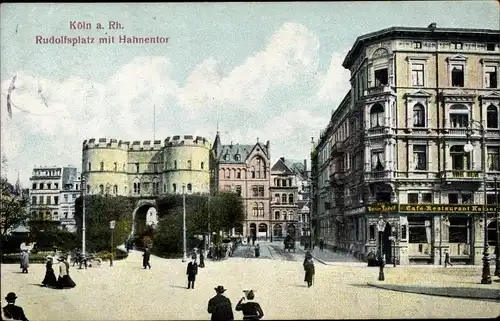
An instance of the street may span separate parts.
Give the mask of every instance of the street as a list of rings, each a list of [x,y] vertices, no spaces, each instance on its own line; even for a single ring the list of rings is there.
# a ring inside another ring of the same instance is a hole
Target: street
[[[228,289],[225,294],[234,306],[243,295],[243,290],[253,289],[267,319],[400,318],[436,318],[495,317],[500,314],[499,302],[439,297],[390,291],[371,287],[366,284],[377,280],[377,268],[372,268],[343,265],[333,266],[316,263],[315,285],[308,289],[303,281],[304,275],[302,265],[303,255],[298,248],[295,254],[280,252],[281,243],[275,245],[261,244],[267,257],[272,255],[272,259],[234,257],[218,262],[206,260],[206,268],[200,268],[194,290],[187,290],[186,264],[177,259],[163,259],[152,256],[151,260],[152,270],[144,270],[141,265],[142,253],[134,251],[124,261],[115,261],[113,267],[109,267],[109,262],[104,262],[102,266],[81,270],[70,268],[70,274],[77,285],[75,289],[57,290],[40,287],[45,271],[45,265],[33,263],[28,274],[21,274],[18,264],[1,265],[2,278],[1,290],[3,299],[8,292],[14,291],[19,298],[16,303],[24,308],[28,319],[47,320],[94,320],[98,319],[121,320],[128,319],[143,320],[160,319],[206,320],[211,317],[207,312],[207,302],[215,294],[214,287],[221,285]],[[476,269],[426,269],[422,271],[417,268],[406,267],[386,270],[387,282],[393,282],[408,275],[435,284],[441,282],[472,286],[476,278]],[[250,251],[250,247],[242,246],[237,255]],[[242,319],[241,313],[234,311],[236,319]],[[498,287],[498,283],[494,283],[491,288]]]

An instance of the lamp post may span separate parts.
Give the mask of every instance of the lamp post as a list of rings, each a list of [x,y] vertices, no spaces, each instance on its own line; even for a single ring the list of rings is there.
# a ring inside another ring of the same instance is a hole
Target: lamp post
[[[393,226],[391,230],[392,231],[393,249],[393,255],[392,259],[393,263],[393,267],[396,267],[396,226]]]
[[[86,249],[86,214],[85,199],[85,195],[86,183],[85,185],[86,180],[85,180],[82,175],[81,183],[82,197],[82,254],[85,255]]]
[[[380,264],[378,281],[383,281],[385,280],[384,271],[384,265],[385,263],[383,251],[382,237],[386,224],[386,223],[383,218],[382,214],[380,214],[379,219],[377,224],[379,240],[379,262]]]
[[[468,153],[472,152],[474,148],[469,139],[471,135],[472,129],[472,125],[475,124],[479,126],[481,131],[482,165],[483,191],[483,201],[482,212],[484,223],[484,241],[483,264],[481,284],[491,284],[492,282],[490,274],[490,269],[488,245],[488,239],[487,237],[488,231],[486,203],[487,194],[486,165],[486,138],[484,126],[481,122],[475,120],[471,120],[466,129],[467,133],[468,142],[464,147],[464,152]]]
[[[500,222],[499,211],[498,206],[499,208],[499,203],[498,186],[497,177],[494,178],[495,190],[495,203],[496,207],[495,207],[496,229],[496,246],[495,248],[496,252],[495,265],[496,263],[494,275],[500,277]]]
[[[110,220],[111,238],[111,251],[110,264],[111,268],[113,266],[114,252],[114,236],[115,220],[112,220],[111,222]]]
[[[185,194],[185,184],[182,185],[183,201],[183,257],[182,261],[184,262],[187,261],[187,257],[186,240],[186,213]]]

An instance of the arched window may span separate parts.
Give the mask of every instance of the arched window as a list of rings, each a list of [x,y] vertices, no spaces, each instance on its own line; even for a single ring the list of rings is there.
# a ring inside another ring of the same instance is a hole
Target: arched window
[[[204,167],[204,162],[201,162],[201,168],[203,171]]]
[[[276,237],[282,237],[283,235],[283,230],[281,225],[280,224],[276,224],[273,228],[273,235]]]
[[[282,213],[283,218],[282,218],[285,222],[287,219],[287,213],[288,212],[284,211]]]
[[[100,163],[100,171],[104,171],[104,163],[102,160]]]
[[[192,191],[192,184],[190,183],[188,183],[187,186],[188,193],[191,193]]]
[[[192,165],[191,160],[188,160],[187,163],[187,169],[190,170],[192,169]]]
[[[264,203],[260,202],[262,203],[259,203],[259,217],[264,217]]]
[[[275,202],[278,203],[280,202],[280,194],[277,194],[276,192],[275,197]]]
[[[252,166],[251,169],[251,176],[254,180],[256,177],[255,168]]]
[[[370,111],[370,114],[371,128],[380,127],[384,125],[384,108],[381,104],[377,103],[378,104],[373,105]]]
[[[452,161],[452,169],[455,170],[466,170],[470,169],[470,153],[466,153],[464,150],[464,146],[462,145],[455,145],[450,147],[450,154]]]
[[[134,182],[133,185],[133,189],[134,189],[133,193],[136,195],[139,195],[141,192],[140,187],[140,183],[138,182]]]
[[[237,174],[236,178],[241,179],[241,171],[242,170],[238,169],[237,173],[236,176]]]
[[[469,111],[467,107],[463,105],[452,105],[450,108],[450,124],[452,128],[464,128],[468,126],[469,122]]]
[[[116,194],[114,195],[118,194],[118,187],[119,186],[115,185],[113,187],[113,194]]]
[[[286,194],[282,194],[282,203],[287,203],[287,195]]]
[[[173,193],[176,193],[177,191],[177,186],[174,182],[172,185]]]
[[[100,195],[104,194],[104,186],[105,185],[101,184],[99,186],[99,194],[102,194]]]
[[[424,106],[420,104],[416,104],[413,108],[413,127],[425,127],[425,111]]]
[[[498,128],[499,126],[498,108],[497,107],[493,105],[489,105],[487,108],[487,128]]]
[[[252,212],[254,217],[258,217],[258,205],[257,203],[253,203]]]
[[[285,187],[287,186],[286,180],[284,178],[282,181],[282,186]]]
[[[295,203],[294,202],[294,196],[293,194],[289,194],[288,198],[288,202],[291,204]]]
[[[91,171],[92,170],[91,163],[90,161],[88,164],[88,171]]]
[[[280,218],[280,212],[279,211],[275,211],[274,214],[274,218],[275,220],[279,220]]]
[[[114,162],[114,170],[116,173],[117,169],[117,162]]]
[[[289,214],[289,220],[292,221],[294,220],[294,215],[293,211],[290,211]]]

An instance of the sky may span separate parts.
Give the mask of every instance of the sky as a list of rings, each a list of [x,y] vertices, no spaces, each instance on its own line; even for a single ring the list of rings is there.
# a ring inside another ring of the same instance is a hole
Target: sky
[[[272,163],[280,157],[298,160],[310,159],[311,137],[316,139],[349,89],[349,72],[340,65],[358,36],[393,26],[425,27],[435,21],[438,27],[499,29],[499,8],[497,1],[413,1],[409,2],[369,2],[183,3],[153,3],[99,4],[84,3],[36,4],[9,3],[0,5],[1,151],[7,160],[1,174],[14,182],[19,175],[22,184],[28,186],[33,166],[72,165],[81,169],[82,142],[91,138],[113,138],[126,141],[161,139],[175,135],[190,135],[203,136],[213,142],[218,127],[223,144],[235,143],[248,144],[270,141]],[[95,42],[86,44],[36,44],[37,36],[95,37]],[[118,44],[118,36],[167,37],[169,43],[145,44]],[[16,80],[12,95],[12,117],[8,116],[6,101],[8,89],[15,74]],[[71,29],[71,21],[91,23],[91,29]],[[115,44],[97,44],[99,37],[115,36]],[[123,29],[108,29],[108,21],[118,21]],[[105,29],[96,29],[99,22]]]

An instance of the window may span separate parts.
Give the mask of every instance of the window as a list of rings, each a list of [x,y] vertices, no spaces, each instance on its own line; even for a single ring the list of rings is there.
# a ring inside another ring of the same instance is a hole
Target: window
[[[412,86],[424,86],[424,64],[420,64],[414,63],[416,64],[412,64],[411,70],[412,80]]]
[[[494,51],[495,49],[495,43],[487,43],[486,48],[487,46],[487,51]]]
[[[39,196],[39,204],[42,204],[40,205],[44,204],[44,197],[43,196]]]
[[[188,193],[191,193],[192,191],[192,184],[190,183],[188,183],[187,186]]]
[[[275,194],[274,199],[276,203],[280,203],[280,194]]]
[[[259,197],[264,197],[264,186],[260,186],[258,187]]]
[[[431,239],[430,230],[430,221],[423,217],[414,217],[408,218],[409,232],[409,243],[430,243],[430,237]]]
[[[147,194],[150,190],[150,183],[148,182],[144,182],[143,185],[143,189]]]
[[[369,228],[369,240],[374,240],[375,238],[375,227],[374,225],[370,225]]]
[[[494,221],[492,222],[490,222],[487,227],[487,241],[488,245],[493,246],[497,244],[497,237],[496,222]]]
[[[254,217],[258,217],[258,207],[257,203],[254,203],[252,209],[252,213]]]
[[[241,171],[239,170],[238,169],[237,176],[236,178],[241,179]]]
[[[140,184],[139,182],[135,182],[134,184],[133,182],[133,190],[134,194],[138,195],[139,193],[140,195]]]
[[[282,181],[282,186],[285,187],[287,186],[287,182],[284,178]]]
[[[254,180],[256,177],[255,169],[253,166],[251,169],[251,176]]]
[[[174,169],[177,169],[177,162],[178,161],[174,160]]]
[[[201,168],[203,171],[204,167],[204,162],[201,162]]]
[[[462,193],[461,196],[462,201],[461,204],[473,204],[473,194],[471,193]]]
[[[63,212],[64,219],[67,219],[68,217],[68,212]]]
[[[92,193],[91,192],[91,186],[89,185],[87,185],[87,189],[86,189],[88,194]]]
[[[469,122],[468,119],[468,115],[466,114],[451,114],[450,117],[451,124],[453,128],[463,128],[467,127]]]
[[[377,152],[372,152],[372,157],[371,161],[372,161],[371,165],[372,167],[372,171],[382,171],[385,169],[384,158],[384,153],[381,151],[375,151]]]
[[[46,196],[46,203],[47,205],[51,205],[51,197],[50,196]]]
[[[462,65],[452,65],[451,76],[452,87],[464,87],[464,66]]]
[[[432,204],[433,200],[432,202],[432,193],[422,193],[422,203],[427,204]]]
[[[418,193],[409,193],[408,196],[408,203],[411,204],[417,204],[419,203],[418,198],[419,200],[419,196]]]
[[[115,185],[113,187],[113,194],[116,194],[114,195],[118,194],[118,187],[119,186]]]
[[[495,200],[495,194],[487,194],[487,203],[488,205],[492,205],[495,204],[500,205],[500,193],[499,191],[497,200]]]
[[[413,41],[413,48],[416,49],[421,49],[422,47],[422,42],[420,41]]]
[[[274,219],[277,220],[279,220],[280,216],[280,212],[279,211],[275,211],[274,215]]]
[[[289,179],[288,182],[288,186],[291,187],[292,187],[292,179]]]
[[[159,182],[153,182],[153,193],[154,195],[158,195],[159,193]]]
[[[235,161],[240,161],[241,160],[241,156],[238,154],[236,154],[235,157]]]
[[[384,125],[384,107],[380,104],[376,103],[378,104],[373,105],[370,111],[370,118],[371,128],[379,127]]]
[[[463,49],[463,44],[460,42],[452,42],[452,45],[454,49],[459,50]]]
[[[468,230],[469,220],[466,218],[449,218],[449,242],[452,243],[469,243],[468,240],[469,232],[468,234],[469,228]]]
[[[188,160],[187,163],[187,169],[190,170],[192,169],[192,165],[191,160]]]
[[[487,118],[486,120],[487,124],[487,128],[498,128],[499,120],[498,113],[498,109],[497,107],[493,105],[489,105],[487,108]]]
[[[140,167],[139,168],[139,163],[135,163],[136,171],[136,173],[139,173]]]
[[[117,162],[114,162],[114,170],[116,173],[117,169]]]
[[[100,171],[104,171],[104,163],[102,160],[100,163]]]
[[[500,171],[500,160],[499,156],[500,152],[500,148],[495,146],[496,147],[487,147],[487,164],[488,170],[493,171]]]
[[[485,66],[485,87],[488,88],[497,88],[497,67],[495,66]]]
[[[386,86],[388,85],[388,69],[386,68],[383,69],[375,70],[374,76],[375,80],[375,87]]]
[[[34,191],[37,187],[37,184],[35,183],[32,184],[32,188]]]
[[[55,187],[55,189],[59,189],[59,184],[58,183],[54,183]]]
[[[90,161],[88,164],[88,171],[91,171],[92,170]]]
[[[59,197],[58,196],[54,196],[54,205],[58,205],[59,203]]]
[[[288,198],[288,202],[291,204],[295,203],[294,202],[294,196],[293,194],[289,194]]]
[[[47,189],[51,189],[52,188],[52,184],[51,183],[47,183]]]
[[[177,187],[175,183],[172,184],[173,192],[176,193],[177,189]]]
[[[258,197],[258,187],[255,185],[254,185],[250,188],[252,188],[252,196],[254,197]]]
[[[225,177],[226,179],[230,179],[230,174],[231,170],[230,169],[226,169],[225,172]]]
[[[43,190],[44,188],[44,183],[40,183],[40,189]]]
[[[449,193],[448,196],[448,204],[459,204],[458,198],[458,194],[456,193]]]
[[[58,212],[54,212],[53,215],[53,220],[59,220]]]
[[[413,108],[413,127],[425,127],[425,110],[422,104],[416,104]]]
[[[258,213],[260,217],[264,217],[264,205],[265,204],[261,203],[260,202],[259,207]]]
[[[242,186],[240,185],[236,185],[236,192],[238,196],[241,196],[242,188]]]
[[[417,170],[427,170],[427,146],[423,145],[414,145],[413,148],[413,155],[414,169]]]
[[[37,204],[37,200],[36,196],[32,196],[32,205],[36,205]]]
[[[101,195],[104,194],[104,185],[100,184],[102,185],[99,185],[99,192]]]
[[[469,153],[465,153],[463,145],[455,145],[450,148],[450,153],[452,160],[452,169],[455,170],[468,170],[470,167],[470,155]]]

